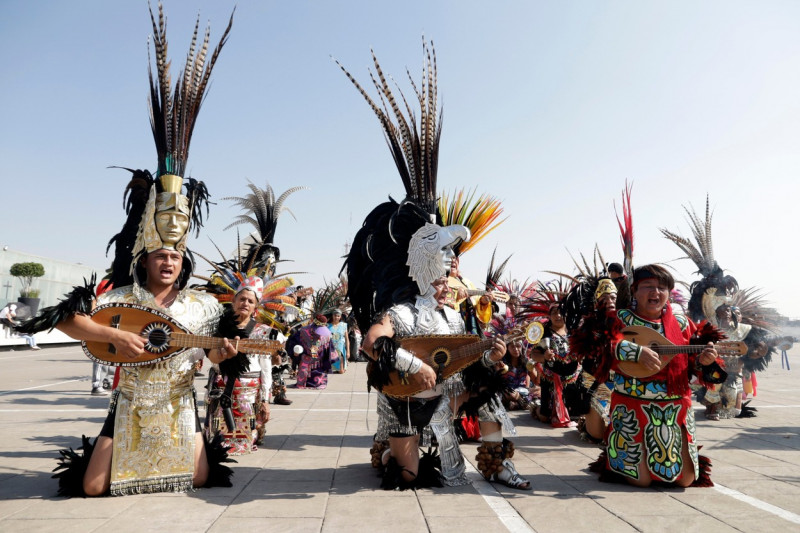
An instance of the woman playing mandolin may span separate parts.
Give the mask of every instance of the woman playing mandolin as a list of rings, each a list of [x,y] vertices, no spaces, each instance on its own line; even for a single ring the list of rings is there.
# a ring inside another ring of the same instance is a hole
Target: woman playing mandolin
[[[695,426],[689,382],[692,374],[703,380],[704,369],[707,379],[712,379],[709,372],[717,357],[717,352],[712,343],[696,349],[703,352],[694,354],[680,353],[670,359],[645,346],[623,339],[613,346],[611,368],[615,372],[606,449],[594,466],[607,474],[601,477],[623,479],[633,485],[648,486],[654,481],[670,483],[683,487],[692,485],[707,486],[711,484],[706,466],[699,456],[694,431]],[[674,345],[687,345],[697,329],[684,315],[673,315],[668,295],[674,286],[674,279],[668,271],[659,265],[645,265],[634,270],[632,285],[634,301],[633,309],[620,309],[617,315],[626,326],[641,326],[655,330]],[[636,371],[625,372],[626,365],[631,363]]]

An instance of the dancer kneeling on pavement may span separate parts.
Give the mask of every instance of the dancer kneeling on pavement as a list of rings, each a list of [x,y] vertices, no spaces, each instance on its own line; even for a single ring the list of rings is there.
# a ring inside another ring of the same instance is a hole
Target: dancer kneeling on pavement
[[[615,372],[605,450],[592,466],[593,470],[600,472],[602,481],[625,481],[636,486],[648,486],[653,482],[671,483],[681,487],[713,485],[710,479],[710,461],[699,455],[695,434],[695,423],[689,379],[696,375],[702,384],[723,382],[726,376],[717,363],[717,352],[713,344],[719,337],[709,325],[701,329],[698,337],[696,325],[682,315],[674,315],[669,300],[670,291],[674,288],[674,278],[663,266],[651,264],[636,268],[633,273],[632,290],[635,303],[633,309],[620,309],[617,315],[624,325],[653,329],[675,345],[703,345],[702,353],[680,353],[671,358],[659,354],[647,346],[624,339],[616,341],[606,355],[611,361],[602,361],[600,365]]]
[[[402,116],[402,106],[392,107],[392,117],[373,101],[349,73],[345,72],[379,118],[403,181],[406,197],[400,204],[391,198],[372,210],[355,236],[345,263],[348,282],[348,297],[360,330],[366,333],[362,348],[369,358],[368,385],[378,389],[378,429],[373,450],[373,464],[383,471],[382,487],[387,489],[445,485],[452,486],[467,484],[464,461],[455,432],[451,402],[467,389],[459,373],[450,375],[444,362],[439,367],[440,375],[421,359],[430,356],[420,347],[416,355],[401,345],[408,336],[435,336],[445,345],[449,340],[446,335],[458,335],[464,340],[465,325],[457,311],[444,307],[447,295],[447,271],[451,267],[454,245],[470,239],[470,231],[463,225],[444,225],[437,204],[437,170],[439,135],[436,73],[427,60],[422,87],[416,87],[421,105],[418,116],[408,119]],[[519,478],[508,458],[510,450],[503,440],[497,422],[493,429],[483,436],[497,438],[497,457],[507,471],[491,478],[503,481]],[[505,354],[505,344],[498,338],[473,366],[492,367]],[[436,459],[428,453],[420,461],[419,446],[429,446],[435,437],[439,449],[441,473],[435,471]],[[373,80],[382,98],[389,97],[393,89],[382,78]],[[425,43],[424,52],[427,59],[433,55],[432,47]],[[466,336],[466,343],[479,342],[481,337]],[[404,125],[394,126],[393,118]],[[375,68],[381,70],[375,58]]]
[[[109,280],[114,289],[99,296],[96,304],[114,304],[113,315],[89,315],[93,309],[94,279],[84,287],[77,287],[57,305],[47,308],[22,327],[33,332],[55,327],[72,337],[94,345],[96,360],[122,362],[118,386],[112,395],[107,416],[94,446],[83,436],[83,455],[70,450],[61,450],[61,463],[57,468],[61,495],[102,496],[162,492],[185,492],[201,486],[230,486],[231,469],[219,463],[229,460],[218,440],[207,444],[202,435],[196,407],[194,384],[195,362],[204,356],[202,348],[168,351],[169,326],[160,321],[177,322],[191,335],[208,336],[216,330],[222,308],[212,296],[186,288],[194,266],[186,245],[189,232],[202,226],[202,211],[209,195],[204,184],[182,176],[187,167],[188,143],[205,86],[189,95],[181,91],[170,92],[170,70],[166,55],[165,16],[159,8],[158,18],[151,13],[155,41],[163,52],[157,57],[167,63],[158,69],[158,83],[151,73],[151,111],[151,123],[159,154],[158,169],[155,179],[149,171],[131,170],[133,176],[125,191],[128,217],[121,231],[110,240],[115,244],[115,256]],[[202,54],[188,53],[185,69],[209,74],[228,33],[229,26],[208,63]],[[225,339],[207,355],[214,364],[236,356],[236,349]],[[180,124],[167,131],[173,109],[190,109]],[[136,323],[143,312],[152,334],[142,335]],[[176,78],[184,79],[183,71]]]

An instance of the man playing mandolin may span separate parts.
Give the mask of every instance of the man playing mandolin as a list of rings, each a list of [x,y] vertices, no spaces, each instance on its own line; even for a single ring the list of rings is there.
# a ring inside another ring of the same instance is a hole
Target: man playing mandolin
[[[94,313],[94,279],[84,287],[77,287],[57,305],[48,308],[24,326],[32,331],[56,327],[76,339],[83,340],[88,355],[90,343],[96,343],[115,358],[121,367],[119,382],[111,398],[107,418],[93,446],[85,436],[82,455],[71,450],[61,450],[61,464],[56,468],[60,495],[118,495],[158,492],[184,492],[199,486],[230,486],[231,470],[220,463],[227,460],[224,448],[206,443],[201,434],[193,386],[196,360],[203,357],[203,349],[173,350],[171,335],[206,336],[215,333],[222,309],[212,295],[185,288],[194,266],[186,246],[189,232],[202,226],[202,207],[207,204],[208,192],[204,184],[191,178],[184,179],[191,135],[211,70],[231,28],[232,18],[213,54],[207,54],[206,46],[191,50],[179,79],[192,79],[193,91],[171,90],[164,12],[159,4],[158,16],[151,14],[158,69],[157,75],[150,73],[150,119],[158,156],[158,170],[154,177],[148,170],[129,170],[133,175],[125,191],[127,219],[122,229],[108,244],[115,244],[115,256],[109,280],[114,289],[101,295],[95,304],[118,304],[117,308],[104,307],[105,319]],[[206,338],[204,346],[217,346],[207,354],[215,364],[235,356],[238,339],[231,341]],[[129,310],[144,314],[144,330],[125,331],[130,318]],[[178,109],[186,112],[177,120]]]
[[[456,374],[443,382],[437,383],[437,374],[432,367],[402,348],[398,348],[395,356],[397,369],[403,371],[409,381],[425,390],[406,399],[393,398],[379,394],[379,410],[389,427],[389,449],[384,452],[383,460],[391,478],[391,466],[395,465],[403,481],[400,485],[414,485],[420,469],[419,449],[420,437],[430,425],[440,443],[440,453],[454,456],[455,467],[452,473],[447,470],[447,458],[443,457],[443,480],[445,484],[463,484],[464,463],[456,439],[452,438],[452,415],[448,393],[461,388],[460,375]],[[365,337],[362,349],[374,360],[382,356],[382,351],[376,348],[376,343],[385,346],[387,340],[417,334],[455,334],[464,333],[464,322],[456,311],[445,305],[449,291],[447,276],[441,276],[430,284],[435,311],[429,313],[411,303],[392,307],[381,320],[372,326]],[[487,361],[495,362],[501,360],[507,349],[502,339],[496,337],[491,348],[486,354]]]
[[[168,360],[150,365],[121,368],[120,384],[114,397],[105,423],[94,446],[83,481],[85,495],[94,496],[105,494],[114,480],[120,494],[137,486],[135,492],[151,492],[167,482],[153,463],[152,475],[141,479],[119,469],[112,472],[112,456],[116,453],[130,453],[131,465],[148,461],[147,456],[157,451],[174,458],[173,477],[192,481],[190,486],[203,486],[208,480],[209,468],[193,397],[194,361],[203,356],[201,349],[183,351]],[[174,249],[162,248],[146,254],[140,261],[146,276],[144,287],[137,284],[112,290],[98,298],[98,304],[115,302],[136,303],[167,313],[196,334],[214,333],[221,312],[219,304],[210,294],[179,288],[178,279],[182,271],[183,255]],[[137,334],[94,322],[87,315],[75,314],[56,327],[74,338],[89,341],[107,342],[115,347],[116,352],[133,360],[145,352],[145,339]],[[210,350],[208,356],[214,364],[233,357],[238,353],[231,342],[223,338],[223,348]],[[170,437],[170,431],[191,432],[193,443],[191,455]],[[170,413],[174,407],[178,414],[165,419],[155,413]],[[145,398],[143,404],[137,404],[137,392]],[[121,443],[115,443],[118,432]]]
[[[670,483],[683,487],[711,485],[707,461],[699,455],[694,432],[695,426],[689,382],[693,374],[706,383],[724,378],[716,365],[717,351],[712,343],[686,347],[686,352],[671,357],[625,338],[615,343],[612,354],[611,369],[615,371],[606,448],[593,468],[605,472],[601,479],[615,478],[639,486],[648,486],[654,481]],[[650,264],[635,269],[632,282],[634,309],[620,309],[617,315],[626,326],[640,326],[654,330],[666,337],[665,342],[672,345],[688,345],[696,333],[696,326],[683,315],[674,315],[669,301],[670,292],[674,287],[674,279],[664,267]],[[703,330],[707,338],[713,334]]]

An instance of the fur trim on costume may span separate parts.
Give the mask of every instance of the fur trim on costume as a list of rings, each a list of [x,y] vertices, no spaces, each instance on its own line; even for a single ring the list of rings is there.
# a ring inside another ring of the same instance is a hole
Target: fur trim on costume
[[[74,286],[72,291],[66,294],[57,305],[44,308],[37,316],[14,328],[17,332],[30,335],[55,328],[61,322],[77,313],[86,314],[91,312],[95,291],[96,275],[93,273],[89,281],[84,278],[84,286]]]
[[[724,369],[724,363],[722,359],[718,357],[714,362],[709,365],[701,366],[701,375],[699,377],[700,383],[705,386],[724,383],[727,379],[728,374]],[[697,330],[690,340],[690,344],[706,344],[709,342],[716,343],[726,338],[724,332],[707,321],[704,321],[697,325]]]
[[[467,416],[478,417],[478,412],[483,405],[487,404],[500,395],[505,391],[510,390],[508,385],[503,375],[493,367],[489,368],[484,367],[480,361],[469,366],[462,371],[462,379],[466,389],[470,394],[470,398],[460,405],[458,415],[466,414]]]
[[[710,477],[712,464],[709,457],[702,455],[698,455],[698,466],[699,476],[691,485],[691,487],[713,487],[714,485]],[[701,445],[698,449],[702,448]]]
[[[762,357],[758,358],[744,357],[742,361],[745,370],[751,372],[759,372],[765,370],[772,359],[772,356],[777,352],[776,347],[769,345],[768,332],[762,328],[753,327],[745,338],[744,341],[748,347],[748,353],[753,353],[758,350],[762,342],[767,343],[768,349],[767,353]]]
[[[433,487],[441,487],[441,462],[437,453],[430,448],[424,452],[419,462],[417,475],[412,481],[406,481],[402,475],[403,469],[394,457],[390,457],[387,463],[384,467],[381,484],[381,488],[385,490],[402,490]]]
[[[83,482],[86,471],[93,452],[96,441],[93,443],[84,435],[82,435],[82,445],[76,450],[84,450],[82,454],[77,452],[71,448],[59,450],[61,457],[58,461],[58,466],[52,470],[57,473],[50,477],[58,480],[59,485],[58,492],[58,496],[73,497],[86,497],[83,487]]]
[[[203,487],[207,488],[214,487],[232,487],[231,478],[233,475],[233,470],[222,463],[234,463],[238,462],[228,456],[228,447],[223,445],[224,439],[220,431],[218,432],[211,441],[204,439],[204,442],[209,471],[207,480]]]
[[[597,460],[589,464],[589,470],[599,474],[599,481],[604,482],[613,483],[628,484],[628,478],[607,468],[607,450],[603,449]],[[689,486],[694,487],[713,487],[714,485],[710,477],[712,463],[708,456],[698,455],[698,463],[699,477]],[[665,483],[660,481],[654,480],[651,485],[658,486],[670,487],[675,486],[673,483]],[[702,446],[698,446],[698,450],[702,448]]]
[[[374,388],[381,391],[384,386],[390,384],[390,374],[395,368],[395,358],[399,346],[395,339],[384,336],[376,339],[372,349],[379,355],[377,360],[370,360],[368,367],[368,390]]]
[[[615,356],[614,350],[617,343],[623,339],[622,331],[625,326],[614,311],[603,316],[598,316],[597,312],[586,316],[580,326],[569,335],[569,352],[577,355],[581,358],[585,370],[590,372],[598,381],[603,382],[608,380],[611,369]]]
[[[742,403],[741,412],[734,418],[751,418],[757,416],[757,409],[749,406],[751,399]]]

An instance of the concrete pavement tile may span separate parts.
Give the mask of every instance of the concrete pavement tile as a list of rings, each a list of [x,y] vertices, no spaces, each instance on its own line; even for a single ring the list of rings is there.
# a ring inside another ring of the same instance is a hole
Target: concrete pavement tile
[[[489,516],[497,518],[495,514],[481,495],[477,493],[473,487],[468,485],[463,487],[453,487],[445,490],[453,491],[449,494],[438,488],[427,491],[418,491],[417,494],[420,505],[426,517],[485,517]]]
[[[783,462],[764,455],[763,450],[745,450],[737,448],[726,448],[724,449],[718,449],[714,455],[709,455],[713,462],[716,457],[724,458],[725,462],[743,467],[779,467],[786,464]]]
[[[12,519],[3,519],[3,530],[6,531],[48,533],[84,533],[98,529],[103,528],[107,522],[107,519],[94,519],[86,518],[64,519]]]
[[[685,516],[690,517],[701,516],[700,512],[680,500],[672,498],[670,494],[646,489],[641,489],[627,493],[621,497],[619,493],[610,493],[594,492],[589,496],[614,515],[626,518],[637,516],[659,515],[668,516]]]
[[[199,532],[205,532],[214,524],[216,520],[200,520],[185,514],[178,509],[174,509],[167,515],[140,515],[132,518],[128,517],[123,518],[119,517],[106,521],[99,531],[112,531],[116,533],[136,533],[162,531]]]
[[[222,516],[223,518],[242,517],[269,517],[302,518],[309,517],[321,519],[326,516],[326,507],[329,496],[327,486],[290,483],[274,483],[269,486],[248,486],[227,509]]]
[[[297,481],[284,481],[259,475],[237,495],[233,503],[238,504],[255,498],[264,497],[272,498],[285,494],[291,499],[295,499],[300,496],[304,497],[308,494],[316,494],[327,493],[330,487],[330,483],[325,481],[315,481],[311,480]]]
[[[773,492],[768,490],[768,487],[765,487],[766,491],[752,494],[748,494],[760,500],[800,516],[800,499],[797,493]]]
[[[150,516],[169,517],[178,507],[182,517],[189,517],[194,521],[211,523],[222,514],[230,503],[230,498],[223,498],[207,497],[208,492],[199,492],[194,493],[180,494],[180,502],[155,495],[144,495],[137,497],[133,505],[121,512],[116,514],[115,519],[128,519],[133,521],[142,516],[146,517]],[[125,499],[126,497],[113,499]]]
[[[751,468],[747,468],[718,459],[714,459],[712,469],[712,480],[718,481],[724,485],[727,485],[722,479],[758,479],[763,478],[766,474],[761,472],[775,471],[779,472],[784,470],[784,467],[758,467],[758,472]]]
[[[754,512],[767,515],[751,506],[717,491],[712,488],[708,488],[682,492],[679,491],[669,492],[673,498],[684,503],[700,512],[721,520],[727,523],[731,523],[730,519],[740,517],[753,516]]]
[[[751,496],[761,499],[765,496],[776,494],[783,494],[800,495],[800,487],[794,484],[777,481],[767,477],[757,479],[747,479],[739,480],[734,483],[725,486]]]
[[[319,533],[322,528],[323,519],[306,517],[301,519],[293,518],[265,517],[252,518],[246,517],[222,517],[209,528],[207,533],[229,533],[232,531],[271,531],[283,533]]]
[[[32,505],[36,505],[39,500],[31,499],[14,499],[12,500],[0,500],[0,520],[3,520],[14,515],[14,514],[23,510]]]
[[[329,458],[311,457],[306,460],[299,461],[291,459],[276,459],[272,461],[263,469],[267,476],[274,479],[279,479],[283,481],[303,481],[310,480],[317,481],[321,480],[330,482],[333,478],[333,474],[336,467],[336,462],[335,458]]]
[[[742,531],[749,532],[769,532],[767,531],[781,532],[800,531],[800,524],[795,523],[773,515],[765,515],[757,518],[753,517],[743,517],[731,522],[731,524]]]
[[[133,496],[122,498],[105,498],[101,500],[90,498],[60,498],[31,500],[36,503],[27,507],[14,514],[13,519],[52,519],[56,520],[63,519],[76,519],[84,517],[101,518],[107,519],[119,515],[136,504],[144,496]]]
[[[322,532],[328,532],[389,530],[393,533],[418,532],[427,532],[428,529],[417,499],[412,491],[406,491],[398,493],[393,491],[379,491],[395,496],[408,493],[413,497],[400,497],[376,498],[372,495],[368,496],[355,495],[343,496],[332,495],[329,500]]]
[[[563,498],[541,497],[535,495],[531,498],[514,500],[512,504],[524,520],[528,522],[537,533],[589,532],[610,531],[617,533],[636,531],[628,522],[614,515],[590,499],[583,497],[571,497]]]
[[[56,497],[58,489],[58,482],[50,477],[52,474],[48,471],[43,471],[28,471],[23,474],[11,476],[0,483],[0,500],[7,499],[32,498],[47,498]]]
[[[800,467],[792,466],[788,466],[784,467],[759,467],[752,478],[768,477],[774,480],[795,484],[795,485],[800,484]]]
[[[459,533],[484,533],[494,531],[504,531],[504,527],[501,520],[494,515],[490,517],[466,516],[461,517],[455,516],[427,516],[428,531],[432,533],[451,533],[455,531]]]
[[[334,455],[317,455],[313,452],[307,455],[286,457],[282,455],[277,455],[268,462],[266,468],[270,470],[275,469],[293,470],[300,472],[308,470],[315,470],[334,469],[339,458]],[[321,479],[320,478],[306,478],[304,479]],[[320,448],[314,452],[321,452]]]
[[[739,530],[726,523],[709,516],[693,516],[689,519],[681,516],[642,516],[632,523],[635,527],[644,533],[663,533],[666,531],[679,531],[682,533],[707,533],[711,531],[715,533],[730,533],[739,532]]]

